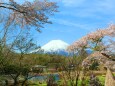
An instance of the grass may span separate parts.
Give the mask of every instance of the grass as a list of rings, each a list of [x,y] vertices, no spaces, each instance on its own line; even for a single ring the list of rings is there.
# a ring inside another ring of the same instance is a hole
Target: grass
[[[101,75],[99,76],[97,76],[97,77],[102,85],[104,86],[105,80],[105,76]]]
[[[29,86],[47,86],[46,82],[33,81],[30,81],[28,82]]]

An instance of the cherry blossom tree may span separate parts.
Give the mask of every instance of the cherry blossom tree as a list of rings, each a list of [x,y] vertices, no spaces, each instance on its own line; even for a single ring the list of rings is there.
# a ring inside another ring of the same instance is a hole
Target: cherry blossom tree
[[[85,76],[87,69],[89,69],[90,64],[92,64],[92,57],[95,61],[95,59],[98,59],[99,63],[100,62],[104,60],[106,63],[107,59],[109,61],[113,60],[111,61],[114,61],[113,57],[112,59],[110,54],[109,56],[108,53],[108,52],[112,50],[113,50],[114,42],[115,44],[114,38],[115,40],[114,36],[115,38],[115,25],[111,25],[107,28],[103,29],[99,29],[94,32],[92,32],[88,34],[80,39],[76,41],[71,45],[69,46],[67,50],[70,52],[78,53],[76,54],[78,55],[80,50],[81,51],[88,49],[91,49],[94,53],[90,55],[92,56],[87,57],[83,57],[86,58],[82,60],[81,65],[82,63],[83,76],[82,81],[84,81]],[[111,39],[110,43],[109,41],[108,38],[109,39]],[[102,58],[103,57],[105,58]]]
[[[50,15],[51,15],[55,12],[57,12],[57,6],[55,2],[50,2],[46,0],[36,0],[32,2],[26,1],[23,3],[19,4],[16,2],[14,1],[16,0],[9,0],[9,2],[1,1],[0,2],[1,13],[0,13],[2,18],[1,19],[2,22],[5,17],[8,20],[4,23],[8,26],[14,25],[18,25],[22,28],[28,28],[30,29],[31,27],[35,27],[36,30],[40,31],[40,28],[44,26],[43,25],[47,23],[52,23],[48,20]],[[4,8],[6,10],[4,11],[8,11],[7,12],[3,12]],[[9,15],[4,15],[4,13],[6,13]]]
[[[115,37],[115,25],[110,25],[108,28],[104,29],[99,29],[94,32],[90,33],[78,40],[68,47],[68,51],[71,51],[69,52],[74,51],[75,51],[88,48],[93,49],[97,51],[101,51],[106,48],[105,47],[103,44],[103,42],[102,42],[104,37]]]
[[[77,41],[73,43],[73,44],[68,47],[68,51],[71,52],[75,52],[79,53],[79,51],[87,49],[91,49],[93,52],[95,51],[99,52],[102,56],[106,57],[106,59],[113,60],[114,62],[114,58],[111,58],[110,52],[114,52],[114,48],[115,40],[114,42],[115,32],[115,25],[111,25],[107,28],[103,29],[99,29],[94,32],[88,34]],[[82,62],[84,63],[82,64],[86,63],[87,65],[89,64],[87,59],[87,62],[86,60]],[[96,55],[95,58],[96,56],[99,57],[97,56],[99,55],[95,54]],[[105,38],[106,40],[106,41],[104,40]],[[89,61],[91,59],[90,57]],[[109,41],[110,40],[112,41]]]
[[[40,32],[41,30],[39,29],[43,28],[44,24],[52,23],[51,22],[50,20],[49,22],[49,17],[54,14],[54,13],[58,11],[57,10],[58,7],[55,2],[51,2],[47,0],[34,0],[30,2],[28,1],[30,0],[26,1],[24,0],[24,2],[23,3],[19,3],[15,1],[17,0],[0,0],[0,27],[1,25],[0,31],[0,35],[1,43],[5,45],[4,46],[10,42],[16,40],[20,35],[20,34],[24,33],[22,34],[31,34],[29,33],[35,30],[36,32],[36,30]]]

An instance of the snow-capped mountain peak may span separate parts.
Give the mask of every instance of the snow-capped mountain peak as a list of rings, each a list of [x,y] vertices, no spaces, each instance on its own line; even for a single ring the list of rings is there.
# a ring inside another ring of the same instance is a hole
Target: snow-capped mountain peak
[[[40,48],[44,50],[44,52],[56,52],[62,50],[60,51],[65,50],[66,50],[69,45],[70,44],[68,44],[65,42],[61,40],[53,40],[49,42]]]

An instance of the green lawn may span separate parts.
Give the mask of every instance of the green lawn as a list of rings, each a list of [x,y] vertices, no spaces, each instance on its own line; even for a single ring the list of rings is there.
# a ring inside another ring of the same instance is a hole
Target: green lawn
[[[104,86],[105,78],[105,76],[101,75],[99,76],[97,76],[97,77],[102,85],[103,86]],[[29,85],[32,86],[47,86],[46,82],[44,82],[41,84],[38,82],[33,82],[33,85]],[[89,86],[89,77],[85,80],[84,81],[83,83],[86,85],[84,86]],[[61,86],[63,82],[63,80],[60,80],[56,83],[58,83],[58,86]],[[81,86],[82,81],[79,80],[78,82],[78,86]],[[72,86],[70,84],[70,81],[68,81],[68,86]]]

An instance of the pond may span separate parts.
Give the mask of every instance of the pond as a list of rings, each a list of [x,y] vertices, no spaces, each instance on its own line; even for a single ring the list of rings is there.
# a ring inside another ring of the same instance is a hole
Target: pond
[[[31,78],[30,80],[37,81],[47,81],[47,80],[51,75],[55,81],[61,80],[60,79],[59,74],[49,74],[47,75],[37,75]]]

